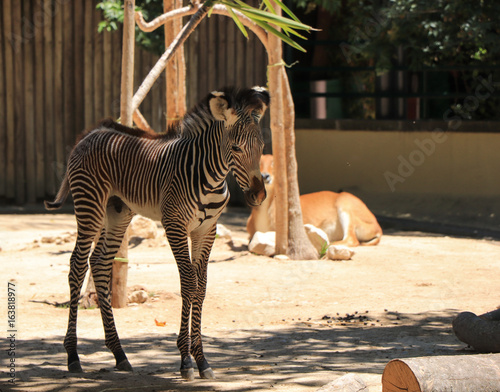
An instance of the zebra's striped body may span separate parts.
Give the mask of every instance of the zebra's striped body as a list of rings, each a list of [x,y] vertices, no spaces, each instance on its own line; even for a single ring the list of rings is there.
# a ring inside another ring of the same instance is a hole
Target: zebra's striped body
[[[110,299],[110,277],[113,260],[132,217],[137,214],[161,221],[178,265],[181,283],[182,310],[180,331],[177,344],[181,354],[181,375],[188,380],[194,378],[191,353],[195,359],[201,376],[205,378],[214,377],[204,356],[201,339],[201,316],[206,287],[208,257],[214,240],[217,220],[228,201],[229,196],[225,177],[232,170],[250,205],[258,205],[265,199],[265,189],[259,169],[259,162],[263,147],[259,121],[269,103],[269,94],[260,88],[237,91],[233,89],[212,93],[182,119],[178,125],[164,134],[152,134],[123,126],[108,120],[83,136],[70,155],[65,179],[54,202],[45,204],[48,209],[60,208],[70,189],[73,197],[78,230],[76,245],[70,260],[69,282],[71,295],[68,328],[64,343],[68,356],[69,371],[82,371],[77,352],[76,322],[78,302],[84,277],[88,267],[88,259],[93,239],[100,233],[98,242],[90,257],[90,264],[98,295],[105,332],[106,346],[113,352],[118,370],[132,370],[121,346],[114,323]],[[188,249],[188,236],[191,236],[191,256]]]

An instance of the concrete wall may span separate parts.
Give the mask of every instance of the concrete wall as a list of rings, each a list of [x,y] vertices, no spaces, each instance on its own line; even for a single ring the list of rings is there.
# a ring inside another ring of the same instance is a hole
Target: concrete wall
[[[417,219],[436,219],[453,223],[500,229],[500,133],[488,132],[462,132],[378,130],[374,131],[306,129],[296,129],[296,147],[299,170],[299,179],[301,194],[327,189],[336,191],[340,189],[352,192],[362,198],[374,212],[387,216],[400,216]]]

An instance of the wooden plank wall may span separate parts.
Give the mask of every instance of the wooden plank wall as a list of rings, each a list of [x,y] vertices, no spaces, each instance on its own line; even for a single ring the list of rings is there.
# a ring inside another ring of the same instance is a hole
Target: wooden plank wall
[[[121,31],[97,33],[97,24],[102,18],[94,0],[2,0],[0,11],[0,205],[21,205],[38,203],[55,195],[65,170],[66,159],[78,134],[105,117],[118,118],[120,105]],[[210,91],[229,85],[248,86],[266,84],[266,53],[256,38],[245,39],[228,17],[214,16],[204,21],[186,43],[188,107],[192,106]],[[154,130],[163,130],[165,126],[165,81],[163,76],[156,83],[140,109]],[[135,47],[135,83],[136,89],[157,60],[157,56]]]

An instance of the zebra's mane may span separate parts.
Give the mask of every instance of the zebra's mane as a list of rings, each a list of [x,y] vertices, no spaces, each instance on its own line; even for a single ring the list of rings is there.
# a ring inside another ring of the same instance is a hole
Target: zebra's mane
[[[209,101],[214,96],[210,93],[194,107],[184,115],[184,117],[172,125],[164,132],[157,133],[152,130],[144,130],[134,127],[129,127],[121,124],[109,118],[101,121],[91,130],[102,128],[112,129],[119,132],[139,138],[152,139],[160,139],[167,140],[198,133],[204,129],[215,120],[209,108]],[[260,93],[253,89],[240,89],[232,87],[226,87],[220,91],[224,93],[224,97],[228,102],[230,107],[243,108],[250,110],[261,109],[263,105],[269,105],[269,95]],[[81,137],[83,138],[92,131],[84,131]]]

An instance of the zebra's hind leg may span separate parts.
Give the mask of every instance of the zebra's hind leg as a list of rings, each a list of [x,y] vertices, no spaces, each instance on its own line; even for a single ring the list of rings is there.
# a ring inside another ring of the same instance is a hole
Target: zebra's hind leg
[[[134,214],[118,197],[111,197],[108,203],[106,213],[105,226],[98,243],[90,258],[90,263],[98,298],[101,315],[105,332],[105,344],[112,352],[116,361],[116,369],[126,371],[132,371],[132,367],[129,362],[123,350],[116,330],[110,298],[110,292],[111,276],[113,261],[116,254],[121,245],[125,233]]]
[[[68,370],[71,372],[82,372],[82,369],[77,351],[77,319],[78,305],[82,286],[88,267],[88,257],[92,243],[102,224],[103,210],[100,214],[98,209],[92,218],[79,213],[79,204],[75,201],[75,210],[77,218],[78,231],[76,243],[70,261],[70,271],[68,277],[70,292],[69,317],[67,331],[64,341],[64,346],[68,357]]]

